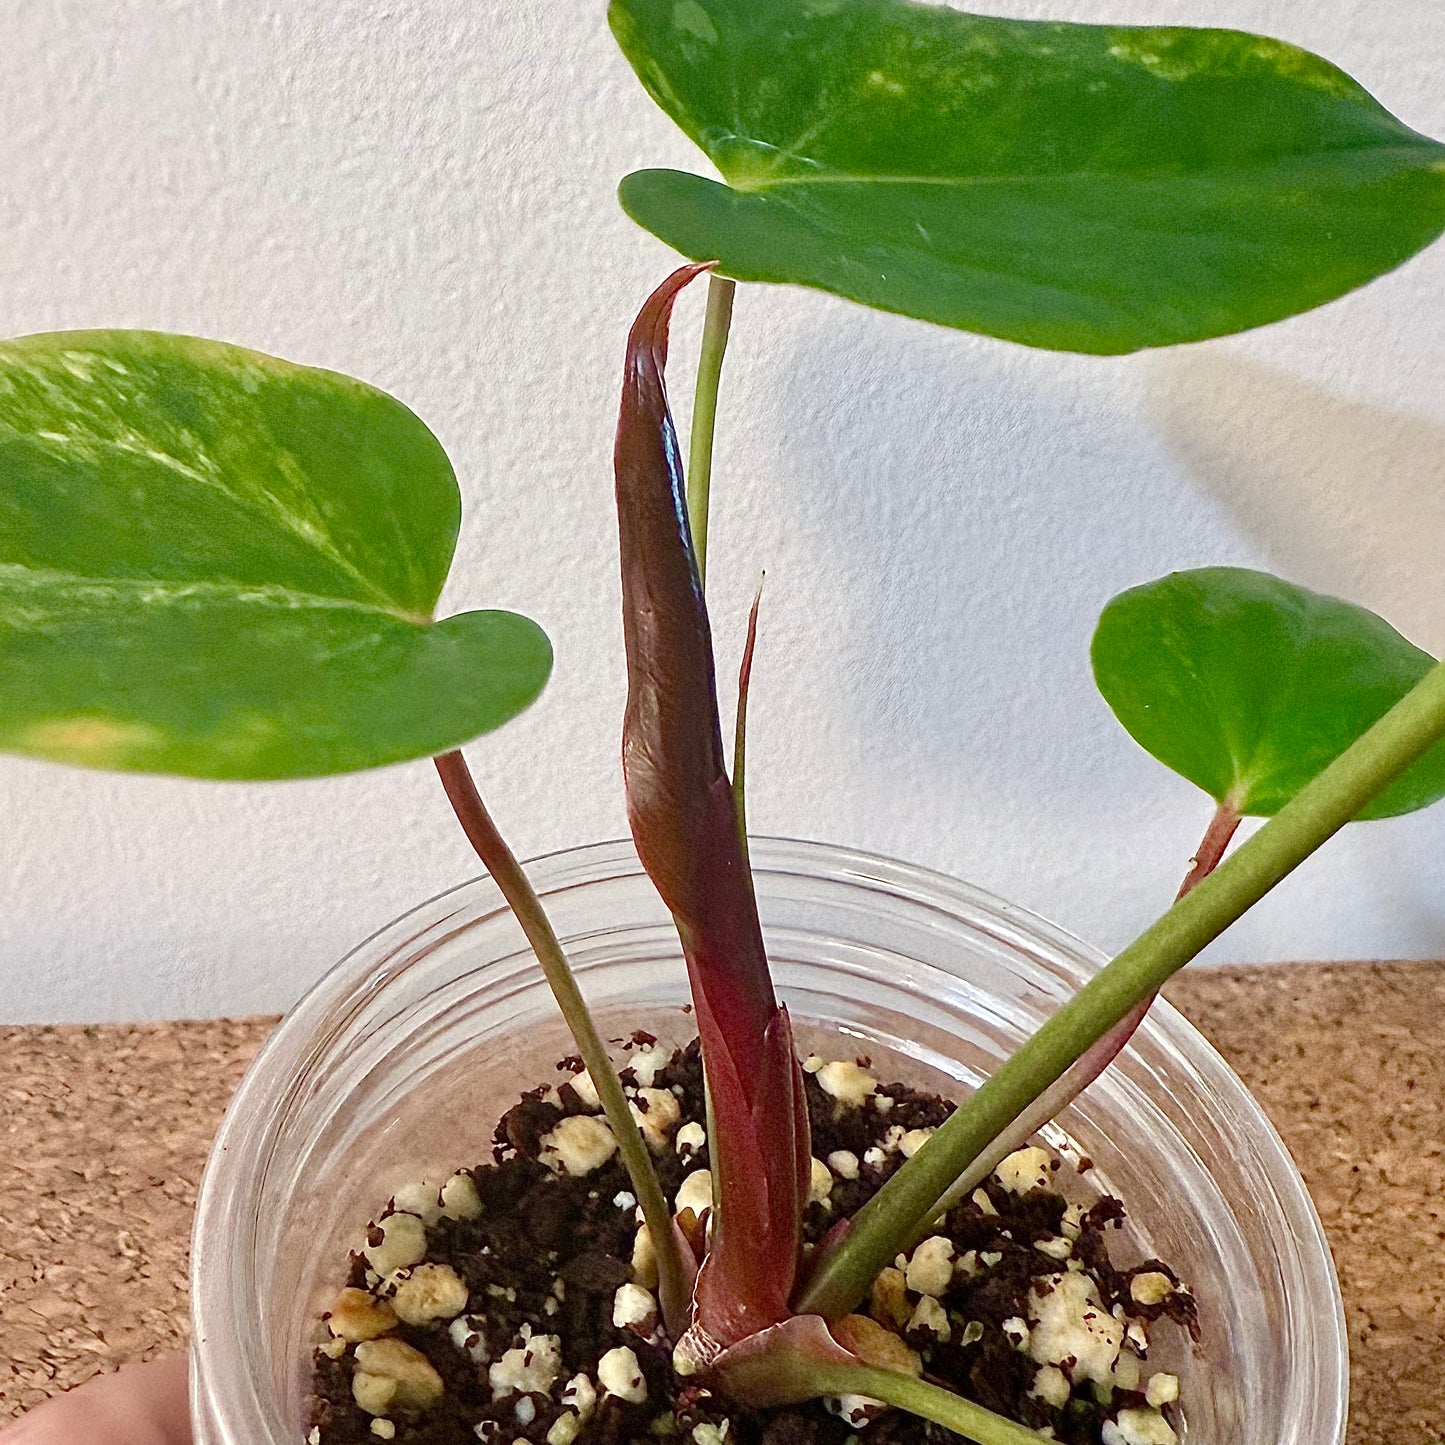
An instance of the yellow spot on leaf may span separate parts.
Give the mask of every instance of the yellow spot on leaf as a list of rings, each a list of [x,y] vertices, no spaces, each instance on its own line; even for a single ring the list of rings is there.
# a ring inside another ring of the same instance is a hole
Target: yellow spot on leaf
[[[1181,82],[1200,76],[1210,78],[1271,73],[1278,78],[1311,87],[1340,98],[1353,98],[1359,89],[1345,74],[1323,59],[1286,42],[1229,31],[1198,31],[1141,27],[1114,32],[1108,54],[1116,60],[1137,65],[1164,81]]]
[[[711,17],[698,0],[678,0],[673,9],[673,27],[688,34],[708,45],[715,45],[719,37]]]
[[[121,764],[160,742],[160,733],[147,725],[95,716],[79,716],[46,720],[32,725],[22,738],[27,749],[55,758],[96,766],[113,766]]]

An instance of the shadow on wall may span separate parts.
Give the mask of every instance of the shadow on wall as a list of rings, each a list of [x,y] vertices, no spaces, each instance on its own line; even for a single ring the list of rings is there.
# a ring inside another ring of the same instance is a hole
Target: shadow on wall
[[[1259,545],[1276,569],[1301,584],[1345,597],[1375,609],[1418,645],[1439,656],[1445,649],[1445,593],[1439,586],[1440,558],[1445,542],[1445,424],[1378,404],[1343,398],[1279,370],[1226,350],[1200,349],[1160,353],[1154,358],[1148,404],[1162,441],[1188,472],[1228,510],[1242,531]]]
[[[1140,580],[1138,555],[1170,555],[1171,519],[1143,504],[1153,487],[1152,465],[1127,444],[1136,420],[1127,408],[1100,407],[1099,362],[1010,349],[943,330],[849,311],[846,332],[809,316],[780,331],[792,344],[743,407],[767,442],[762,471],[791,482],[774,493],[790,547],[809,567],[782,587],[806,590],[811,615],[830,619],[829,631],[803,647],[828,650],[828,699],[805,731],[828,759],[834,824],[872,847],[920,858],[1055,912],[1071,913],[1079,855],[1129,788],[1134,752],[1093,690],[1087,651],[1097,610],[1116,587]],[[1180,858],[1188,857],[1191,823],[1181,833]],[[852,790],[848,780],[861,773],[870,786]]]
[[[1439,656],[1445,651],[1445,594],[1439,587],[1440,556],[1445,543],[1445,424],[1416,414],[1339,396],[1270,366],[1226,350],[1205,348],[1156,353],[1146,402],[1162,443],[1186,472],[1224,507],[1241,530],[1266,554],[1268,565],[1296,582],[1371,606],[1418,645]],[[1393,932],[1423,955],[1434,956],[1445,933],[1445,912],[1436,889],[1422,887],[1415,841],[1432,837],[1423,818],[1351,829],[1333,847],[1352,846],[1352,870],[1371,874],[1378,906],[1395,920]],[[1370,839],[1377,826],[1390,832]]]
[[[1108,944],[1123,943],[1171,897],[1208,812],[1203,798],[1143,757],[1119,730],[1091,685],[1087,650],[1097,609],[1113,592],[1172,568],[1246,561],[1379,608],[1425,647],[1445,643],[1445,606],[1427,583],[1440,526],[1445,430],[1404,414],[1348,403],[1220,347],[1137,358],[1108,371],[1092,359],[1045,356],[871,318],[851,321],[846,345],[822,320],[775,328],[792,344],[760,365],[734,403],[751,422],[747,470],[768,478],[767,522],[807,568],[774,590],[759,695],[788,710],[794,730],[774,758],[759,755],[764,775],[783,776],[797,747],[810,759],[796,805],[826,796],[830,833],[972,878]],[[1441,813],[1351,831],[1222,947],[1230,958],[1339,953],[1332,932],[1352,912],[1382,921],[1354,932],[1387,954],[1437,955],[1445,929],[1441,900],[1419,860],[1437,850]],[[825,659],[804,681],[769,673],[790,611],[800,655]],[[1310,899],[1330,922],[1309,925]]]

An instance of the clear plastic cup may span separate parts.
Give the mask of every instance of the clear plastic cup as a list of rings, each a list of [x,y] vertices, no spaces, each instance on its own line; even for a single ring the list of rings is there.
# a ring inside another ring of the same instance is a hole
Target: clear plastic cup
[[[482,879],[441,895],[383,929],[338,964],[283,1021],[252,1064],[219,1131],[201,1187],[192,1253],[192,1404],[197,1445],[302,1445],[311,1348],[366,1223],[400,1184],[489,1158],[494,1123],[523,1089],[558,1079],[554,1063],[574,1050],[535,963],[493,883]],[[1179,1372],[1187,1445],[1342,1445],[1347,1411],[1347,1344],[1338,1285],[1320,1224],[1298,1173],[1266,1116],[1220,1057],[1174,1009],[1159,1001],[1119,1061],[1061,1118],[1049,1141],[1095,1162],[1070,1188],[1118,1195],[1130,1212],[1121,1250],[1168,1259],[1197,1294],[1202,1342],[1151,1351],[1150,1366]],[[752,846],[757,893],[775,976],[804,1046],[834,1057],[870,1056],[876,1073],[958,1097],[968,1092],[1104,961],[1094,949],[1023,910],[934,872],[830,846],[759,838]],[[605,843],[552,855],[528,865],[605,1034],[622,1039],[640,1027],[674,1043],[691,1037],[685,978],[673,927],[627,843]]]

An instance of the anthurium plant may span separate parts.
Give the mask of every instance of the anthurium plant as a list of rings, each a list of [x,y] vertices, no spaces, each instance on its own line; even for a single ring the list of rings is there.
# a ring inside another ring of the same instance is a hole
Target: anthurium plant
[[[799,283],[910,317],[1037,347],[1112,355],[1241,331],[1323,304],[1403,262],[1445,229],[1445,147],[1410,130],[1330,63],[1284,43],[1227,30],[1125,28],[993,19],[899,0],[612,0],[611,28],[649,94],[701,148],[722,178],[651,169],[625,178],[620,200],[632,218],[690,258],[646,300],[627,340],[615,463],[629,694],[623,726],[623,781],[638,855],[676,921],[692,988],[709,1097],[713,1208],[673,1218],[609,1057],[540,903],[488,814],[458,747],[530,705],[548,677],[551,650],[537,626],[505,611],[433,617],[458,530],[459,490],[442,448],[407,408],[362,383],[218,343],[141,332],[95,331],[29,337],[0,346],[0,747],[69,764],[235,780],[321,775],[432,755],[458,818],[531,940],[597,1087],[658,1251],[661,1305],[677,1369],[757,1406],[854,1393],[890,1403],[987,1445],[1036,1441],[1034,1432],[876,1359],[851,1321],[877,1272],[1108,1066],[1171,975],[1349,821],[1417,810],[1445,794],[1445,668],[1366,610],[1252,571],[1214,567],[1147,582],[1108,604],[1092,644],[1100,692],[1137,743],[1212,796],[1217,810],[1172,906],[1040,1029],[811,1255],[800,1246],[810,1155],[809,1124],[787,1010],[773,990],[749,869],[744,795],[745,711],[758,608],[744,640],[731,761],[724,740],[704,586],[713,431],[736,282]],[[664,388],[670,315],[685,286],[706,274],[709,291],[687,466]],[[1242,817],[1267,820],[1227,855]]]

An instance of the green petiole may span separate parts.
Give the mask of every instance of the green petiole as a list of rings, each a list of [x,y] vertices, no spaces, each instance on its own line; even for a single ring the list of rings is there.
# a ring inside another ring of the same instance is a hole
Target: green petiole
[[[549,918],[527,876],[487,812],[460,750],[436,757],[437,772],[464,832],[513,912],[535,954],[594,1085],[635,1192],[654,1245],[659,1275],[659,1296],[668,1328],[678,1334],[686,1326],[691,1289],[673,1229],[672,1216],[649,1154],[612,1063]]]
[[[901,1372],[865,1365],[850,1365],[820,1362],[814,1368],[813,1382],[821,1396],[863,1395],[935,1423],[979,1445],[1039,1445],[1039,1434],[952,1392]]]
[[[702,342],[694,394],[686,485],[688,518],[699,577],[705,581],[708,535],[710,483],[720,376],[729,336],[736,284],[733,280],[715,274],[710,277]]]
[[[819,1263],[796,1305],[798,1311],[837,1319],[865,1296],[872,1279],[923,1222],[970,1163],[1082,1054],[1351,819],[1445,733],[1445,664],[1439,664],[1245,843],[1120,954],[1024,1043],[854,1217],[851,1229]]]

